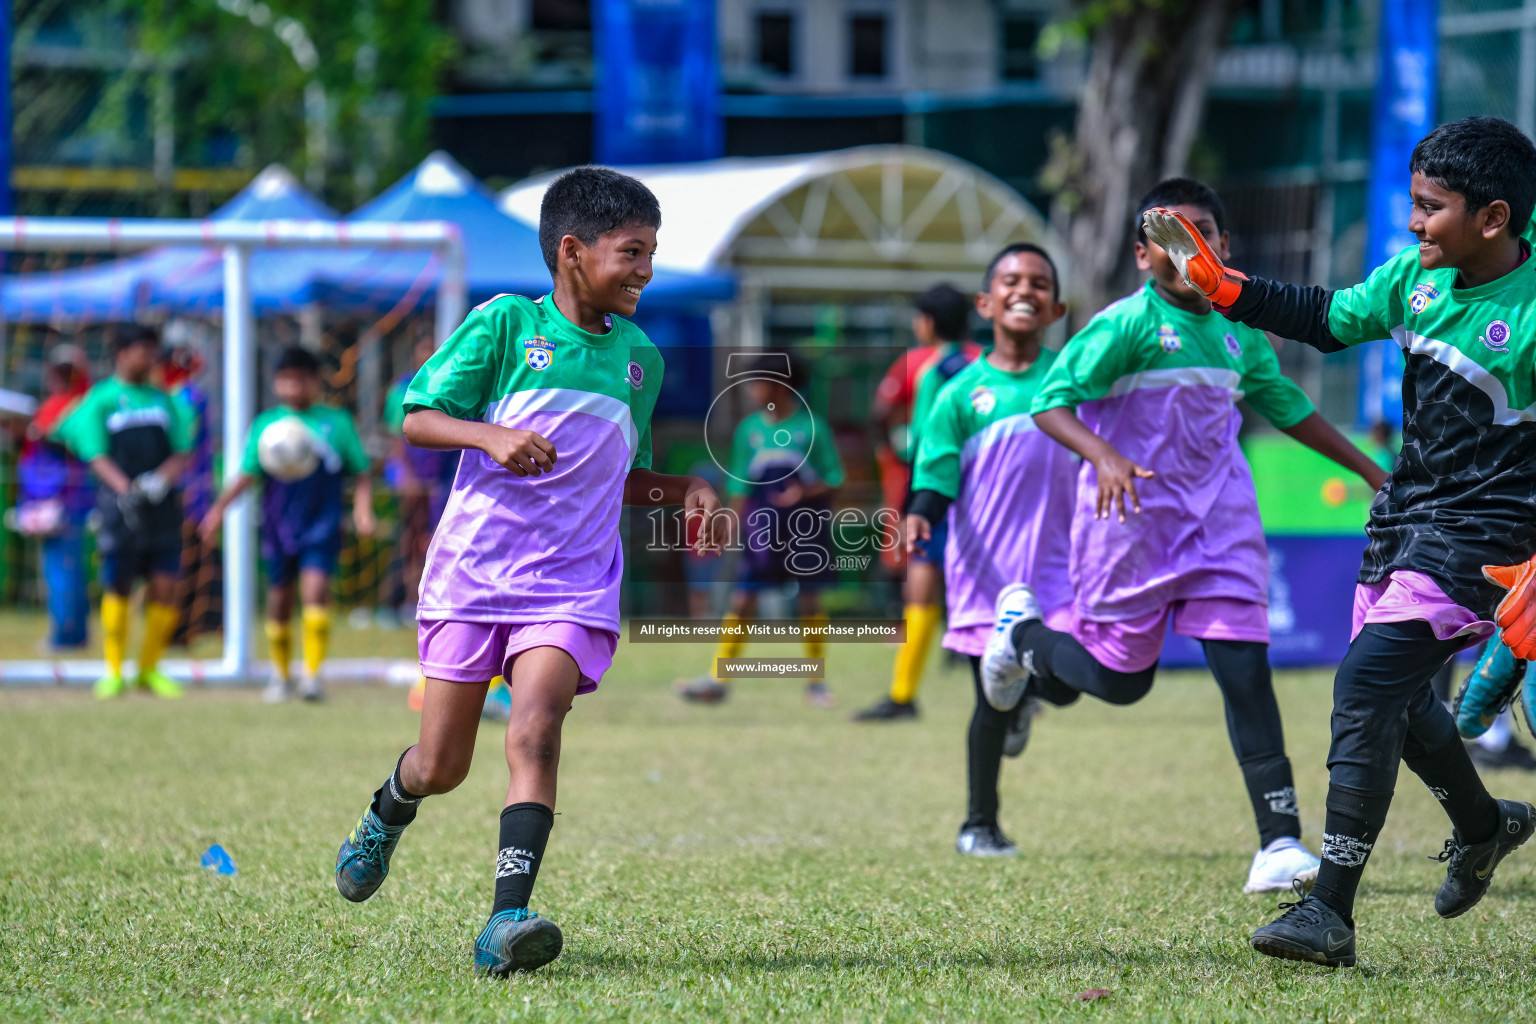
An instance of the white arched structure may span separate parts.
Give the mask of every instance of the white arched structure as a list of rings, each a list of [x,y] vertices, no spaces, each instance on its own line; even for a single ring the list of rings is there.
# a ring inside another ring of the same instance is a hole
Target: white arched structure
[[[860,301],[859,293],[912,293],[942,280],[973,289],[991,256],[1008,243],[1028,241],[1046,246],[1060,261],[1065,252],[1043,218],[1017,191],[974,165],[944,153],[910,146],[867,146],[829,152],[773,158],[731,158],[694,163],[623,169],[646,183],[658,197],[664,214],[656,260],[657,270],[728,271],[739,276],[744,306],[797,295]],[[555,173],[530,178],[501,192],[499,205],[506,214],[536,228],[543,192]]]

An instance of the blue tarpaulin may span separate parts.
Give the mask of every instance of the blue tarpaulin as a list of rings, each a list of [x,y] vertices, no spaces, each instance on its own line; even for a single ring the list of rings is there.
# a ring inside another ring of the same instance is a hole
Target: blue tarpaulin
[[[429,156],[417,168],[377,198],[350,214],[348,220],[395,221],[441,220],[458,224],[463,234],[469,302],[473,306],[504,292],[536,296],[549,292],[552,280],[541,254],[536,231],[499,211],[493,196],[449,155],[440,151]],[[431,301],[438,272],[435,255],[421,252],[379,252],[337,258],[335,253],[323,259],[311,254],[313,296],[330,309],[381,311],[397,307],[412,308]],[[673,309],[733,298],[734,278],[723,274],[687,274],[669,271],[645,289],[641,311],[661,307]]]
[[[219,248],[168,247],[90,267],[44,274],[11,275],[0,280],[0,307],[10,322],[131,320],[145,315],[216,314],[223,308],[222,253]],[[503,214],[483,186],[444,152],[436,152],[379,197],[348,215],[348,221],[447,221],[459,225],[464,239],[469,302],[474,305],[505,292],[536,296],[550,291],[550,276],[541,256],[536,231]],[[250,283],[257,316],[293,312],[312,301],[346,313],[412,312],[432,303],[441,269],[436,254],[420,251],[289,249],[253,253]],[[308,193],[285,169],[273,165],[211,217],[216,220],[335,219],[336,214]],[[688,310],[734,297],[735,279],[728,274],[667,271],[645,290],[641,310]]]
[[[50,273],[9,275],[0,280],[0,305],[7,321],[23,322],[131,320],[144,315],[182,313],[213,313],[222,308],[222,251],[218,248],[166,247],[92,266]],[[259,174],[246,188],[210,216],[214,220],[336,220],[337,214],[310,193],[284,168],[273,164]],[[258,313],[270,313],[304,304],[306,280],[294,265],[293,252],[255,252],[251,272]]]

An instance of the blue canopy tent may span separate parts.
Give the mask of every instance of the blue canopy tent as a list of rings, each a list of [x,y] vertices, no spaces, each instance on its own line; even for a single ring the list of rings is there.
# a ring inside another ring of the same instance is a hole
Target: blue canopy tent
[[[144,315],[214,313],[222,308],[222,254],[219,248],[164,247],[94,266],[41,274],[6,275],[0,282],[0,308],[8,321],[32,323],[131,320]],[[242,191],[209,218],[222,221],[282,219],[334,221],[338,214],[308,192],[282,165],[268,166]],[[257,251],[252,258],[252,282],[257,314],[294,310],[308,300],[306,268],[297,265],[292,251]]]
[[[536,231],[500,212],[492,195],[448,154],[439,150],[426,158],[417,168],[381,195],[350,214],[347,220],[396,221],[442,220],[458,224],[463,232],[469,302],[476,305],[503,292],[537,296],[550,291],[550,276],[542,258]],[[329,308],[346,311],[398,309],[403,312],[431,300],[436,269],[429,254],[408,252],[370,252],[342,258],[309,256],[311,296]],[[735,297],[735,279],[728,274],[667,272],[646,289],[641,309],[685,310]]]

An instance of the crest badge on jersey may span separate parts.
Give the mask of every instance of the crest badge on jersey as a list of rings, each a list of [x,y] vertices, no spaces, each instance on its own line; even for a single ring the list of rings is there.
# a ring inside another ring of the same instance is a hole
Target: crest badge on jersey
[[[1422,314],[1429,304],[1440,295],[1434,285],[1427,283],[1422,283],[1415,286],[1410,295],[1409,304],[1410,311],[1415,314]]]
[[[1158,341],[1165,352],[1172,353],[1180,351],[1182,347],[1182,341],[1178,332],[1173,326],[1165,324],[1158,329],[1157,333]]]
[[[554,345],[542,336],[535,336],[522,342],[525,352],[525,361],[529,368],[536,371],[546,370],[553,362]]]
[[[632,389],[639,391],[643,386],[645,375],[644,369],[637,361],[631,360],[628,364],[626,374],[627,379]]]
[[[972,408],[978,415],[985,416],[990,415],[996,407],[996,397],[991,388],[985,385],[979,385],[970,392],[969,398]]]
[[[1479,340],[1491,351],[1502,353],[1507,352],[1511,336],[1511,328],[1506,322],[1500,319],[1496,319],[1488,324]]]
[[[1236,335],[1231,332],[1226,332],[1223,339],[1226,350],[1233,358],[1240,358],[1242,354],[1242,350],[1241,345]]]

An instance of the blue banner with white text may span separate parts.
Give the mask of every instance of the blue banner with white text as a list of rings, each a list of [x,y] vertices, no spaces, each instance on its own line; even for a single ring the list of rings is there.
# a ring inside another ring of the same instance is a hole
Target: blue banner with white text
[[[1368,230],[1365,269],[1367,274],[1416,241],[1407,227],[1411,208],[1409,164],[1414,145],[1434,128],[1438,64],[1438,0],[1380,0],[1376,84],[1373,108],[1371,164],[1367,198]],[[1363,428],[1380,421],[1399,429],[1402,421],[1401,383],[1403,367],[1402,353],[1395,342],[1383,341],[1360,347],[1359,421]]]
[[[723,152],[723,122],[721,113],[714,0],[598,0],[593,5],[595,39],[595,156],[598,163],[628,165],[695,161],[719,157]]]

